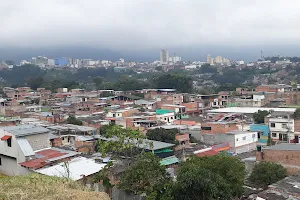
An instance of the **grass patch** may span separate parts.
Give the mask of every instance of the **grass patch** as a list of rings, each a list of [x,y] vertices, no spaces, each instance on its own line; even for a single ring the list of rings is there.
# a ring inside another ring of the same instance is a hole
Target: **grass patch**
[[[4,176],[0,178],[0,199],[7,200],[13,200],[17,199],[28,200],[53,200],[51,199],[60,200],[80,200],[84,199],[95,200],[109,200],[108,196],[104,193],[97,192],[93,192],[79,183],[66,179],[35,174],[32,174],[24,176],[16,176],[12,177]]]

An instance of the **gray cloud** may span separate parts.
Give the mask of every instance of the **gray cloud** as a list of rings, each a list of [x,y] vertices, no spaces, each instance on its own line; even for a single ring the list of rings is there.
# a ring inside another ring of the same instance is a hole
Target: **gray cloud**
[[[300,44],[300,10],[300,0],[180,0],[60,0],[2,0],[0,4],[0,44],[4,45],[28,47],[38,47],[72,45],[82,45],[103,48],[130,49],[155,48],[174,46],[225,45],[237,46],[242,45],[254,46],[258,44]]]

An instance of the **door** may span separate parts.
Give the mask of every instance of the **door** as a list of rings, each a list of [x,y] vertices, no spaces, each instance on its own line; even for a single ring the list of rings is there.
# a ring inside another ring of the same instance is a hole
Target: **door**
[[[287,134],[283,134],[281,132],[279,135],[279,140],[282,141],[287,141]]]
[[[299,136],[297,135],[295,135],[295,140],[294,138],[295,143],[299,143]]]

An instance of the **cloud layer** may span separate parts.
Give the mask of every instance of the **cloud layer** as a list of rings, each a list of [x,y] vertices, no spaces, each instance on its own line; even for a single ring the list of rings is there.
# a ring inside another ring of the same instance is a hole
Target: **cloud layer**
[[[167,47],[194,46],[209,45],[254,46],[258,44],[300,44],[300,0],[294,0],[187,0],[57,0],[2,0],[0,4],[0,25],[1,29],[0,44],[12,46],[31,47],[61,46],[70,45],[78,46],[78,45],[125,50]]]

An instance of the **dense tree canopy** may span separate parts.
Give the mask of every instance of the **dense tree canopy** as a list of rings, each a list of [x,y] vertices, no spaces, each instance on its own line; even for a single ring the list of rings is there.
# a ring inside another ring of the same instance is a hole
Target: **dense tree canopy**
[[[285,168],[282,165],[270,162],[259,162],[259,163],[255,165],[249,179],[255,186],[262,187],[266,187],[271,184],[276,182],[286,177],[287,176],[287,172]]]
[[[142,145],[142,140],[145,138],[139,131],[128,128],[125,129],[119,126],[113,125],[108,125],[110,126],[105,126],[100,129],[100,134],[104,137],[111,140],[106,141],[102,140],[98,140],[97,150],[104,155],[108,153],[113,153],[116,155],[121,155],[132,156],[142,151],[136,152],[139,150],[135,147],[138,147],[141,143]],[[150,148],[152,144],[146,144],[144,145],[149,145]]]
[[[159,200],[161,196],[162,196],[167,185],[170,181],[169,175],[166,171],[165,166],[161,165],[158,157],[151,153],[141,153],[138,157],[134,163],[130,167],[126,169],[121,178],[120,184],[117,186],[121,189],[125,191],[132,192],[136,194],[146,194],[148,199],[155,200]]]
[[[229,200],[233,199],[235,197],[240,197],[243,193],[243,188],[245,172],[244,173],[245,168],[243,163],[236,157],[233,157],[225,155],[217,155],[219,156],[203,157],[193,157],[180,165],[178,169],[177,177],[177,181],[173,187],[172,191],[172,195],[174,200],[179,200],[183,199],[188,200],[194,200],[203,199],[212,200],[216,199]]]
[[[176,142],[176,135],[179,134],[179,130],[177,129],[170,129],[158,128],[154,128],[156,129],[152,129],[148,130],[147,135],[146,133],[147,138],[153,140],[160,141],[168,143],[172,143],[175,144]]]
[[[154,88],[169,88],[176,89],[180,92],[187,93],[191,92],[193,88],[192,78],[184,74],[176,74],[178,73],[173,74],[167,73],[168,74],[163,73],[161,74],[157,74],[153,79],[153,85],[157,87]]]
[[[294,118],[299,119],[300,119],[300,108],[297,108],[293,115]]]
[[[81,125],[83,124],[81,120],[75,118],[77,117],[73,116],[69,116],[66,121],[68,124],[71,124],[83,126]]]
[[[209,64],[206,64],[202,65],[199,69],[200,73],[216,73],[217,71],[216,67],[214,67]]]
[[[253,118],[255,123],[259,124],[264,123],[264,118],[270,113],[267,111],[258,110],[258,112],[254,113]]]

